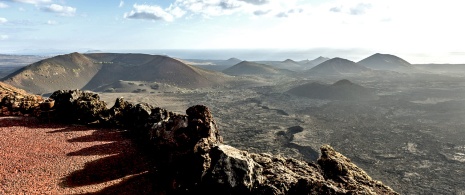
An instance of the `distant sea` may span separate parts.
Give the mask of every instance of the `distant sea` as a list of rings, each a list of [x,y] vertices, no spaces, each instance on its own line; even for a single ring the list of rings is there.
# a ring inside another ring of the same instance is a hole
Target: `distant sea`
[[[332,49],[321,48],[317,49],[165,49],[143,50],[101,50],[89,49],[67,50],[58,50],[54,49],[44,50],[26,50],[8,53],[11,54],[49,56],[53,56],[71,53],[73,52],[86,53],[138,53],[158,55],[165,55],[176,58],[187,59],[223,60],[226,60],[230,58],[237,58],[241,60],[258,61],[264,61],[268,60],[273,61],[282,61],[288,59],[299,61],[300,60],[312,60],[321,56],[330,58],[337,57],[345,58],[354,61],[358,61],[371,55],[377,52],[366,51],[358,49]]]
[[[112,51],[118,53],[140,53],[160,55],[165,55],[176,58],[187,59],[197,59],[220,60],[226,60],[230,58],[237,58],[241,60],[258,61],[264,61],[268,60],[273,61],[282,61],[288,59],[299,61],[300,60],[312,60],[321,56],[331,58],[336,57],[340,57],[355,61],[361,60],[375,53],[367,51],[355,50],[345,50],[323,49],[293,50],[287,49],[288,50],[268,49],[216,49],[188,50],[172,49],[170,50],[134,50]]]
[[[25,50],[10,52],[0,52],[0,54],[32,55],[47,56],[52,56],[71,53],[73,52],[86,53],[138,53],[158,55],[165,55],[176,58],[187,59],[222,60],[226,60],[230,58],[237,58],[241,60],[258,61],[283,61],[287,59],[291,59],[296,61],[305,60],[312,60],[320,56],[329,58],[340,57],[356,62],[377,53],[393,54],[406,60],[411,63],[417,64],[438,63],[452,63],[461,64],[465,63],[465,52],[450,52],[434,53],[402,52],[380,51],[356,48],[350,49],[316,48],[310,49],[164,49],[142,50],[104,50],[88,49],[66,50],[49,49],[33,50]]]

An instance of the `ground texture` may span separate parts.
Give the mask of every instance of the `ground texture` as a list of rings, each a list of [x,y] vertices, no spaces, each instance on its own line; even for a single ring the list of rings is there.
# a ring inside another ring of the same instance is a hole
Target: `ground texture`
[[[62,125],[42,123],[31,117],[0,117],[0,194],[148,194],[153,192],[151,183],[150,168],[145,158],[139,153],[130,139],[124,137],[124,132],[110,129],[105,130],[73,125]]]

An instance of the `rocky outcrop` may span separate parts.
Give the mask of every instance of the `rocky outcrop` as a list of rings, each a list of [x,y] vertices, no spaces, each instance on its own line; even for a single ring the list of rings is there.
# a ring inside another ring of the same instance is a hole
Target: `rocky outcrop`
[[[82,123],[86,124],[96,122],[100,120],[103,113],[107,110],[105,102],[101,101],[98,95],[93,93],[84,91],[76,90],[60,90],[53,93],[49,98],[55,101],[53,108],[53,119],[56,121],[72,123]]]
[[[4,83],[0,82],[0,116],[19,116],[38,115],[40,103],[44,100],[41,96],[30,94],[23,90],[16,88]]]
[[[161,108],[155,108],[146,104],[134,104],[126,101],[122,98],[118,98],[112,108],[107,109],[105,103],[99,100],[98,95],[77,90],[71,91],[57,91],[52,96],[55,100],[55,112],[60,114],[61,119],[69,117],[68,122],[76,122],[109,125],[126,129],[138,142],[143,144],[148,154],[153,157],[157,180],[163,189],[164,194],[294,194],[397,194],[392,189],[373,179],[344,156],[327,145],[321,147],[321,157],[314,163],[268,154],[249,153],[224,144],[216,123],[208,107],[200,105],[193,106],[187,109],[185,115],[173,113]]]

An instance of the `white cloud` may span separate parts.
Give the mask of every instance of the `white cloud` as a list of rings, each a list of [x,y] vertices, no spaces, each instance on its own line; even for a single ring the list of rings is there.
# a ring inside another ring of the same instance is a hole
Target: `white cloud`
[[[6,40],[10,37],[7,35],[0,35],[0,41],[2,40]]]
[[[170,6],[169,8],[165,9],[164,9],[159,6],[143,5],[134,4],[133,7],[134,8],[131,12],[127,13],[124,14],[124,18],[133,19],[138,19],[155,20],[173,21],[175,18],[183,16],[185,12],[178,7],[176,7]]]
[[[48,6],[46,6],[41,8],[42,11],[48,12],[57,13],[64,16],[73,16],[76,12],[76,8],[71,7],[67,6],[64,6],[56,4],[52,4]]]
[[[0,8],[8,8],[9,6],[7,4],[0,2]]]
[[[7,22],[9,21],[5,18],[0,17],[0,24],[2,24]]]
[[[241,11],[247,4],[253,5],[241,0],[208,0],[204,1],[194,0],[177,0],[174,5],[191,12],[195,14],[202,14],[206,16],[212,16],[227,15]]]
[[[184,10],[191,12],[193,14],[199,14],[207,17],[212,16],[229,15],[239,13],[243,13],[258,16],[267,16],[288,17],[291,15],[298,13],[303,13],[306,9],[310,3],[297,0],[207,0],[203,1],[197,0],[176,0],[173,5],[179,7]]]
[[[372,4],[363,2],[358,2],[360,3],[345,3],[342,5],[338,5],[329,9],[329,11],[337,13],[344,13],[352,15],[361,15],[365,14],[368,10],[372,8]]]
[[[238,0],[241,1],[252,4],[257,5],[261,5],[266,4],[270,2],[270,0]]]
[[[59,23],[53,20],[48,20],[47,23],[49,25],[55,25]]]
[[[36,4],[34,5],[41,4],[50,3],[53,1],[51,0],[9,0],[7,1],[16,2],[23,3],[32,4]]]
[[[124,6],[124,1],[122,0],[120,0],[119,6],[120,8]]]
[[[201,15],[206,17],[228,15],[239,13],[244,13],[253,16],[267,16],[288,17],[291,15],[305,13],[307,5],[302,5],[300,0],[177,0],[167,8],[163,8],[157,5],[141,5],[135,4],[132,11],[124,14],[124,18],[172,21],[185,15],[191,16],[196,15]]]

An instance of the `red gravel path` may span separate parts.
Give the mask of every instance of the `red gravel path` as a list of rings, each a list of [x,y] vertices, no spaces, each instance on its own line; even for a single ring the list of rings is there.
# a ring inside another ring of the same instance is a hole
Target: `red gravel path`
[[[150,179],[149,166],[146,160],[136,149],[130,140],[122,136],[122,132],[115,130],[99,130],[83,126],[49,124],[39,123],[35,118],[17,117],[0,117],[0,194],[149,194],[153,192]]]

